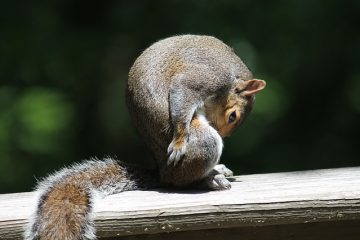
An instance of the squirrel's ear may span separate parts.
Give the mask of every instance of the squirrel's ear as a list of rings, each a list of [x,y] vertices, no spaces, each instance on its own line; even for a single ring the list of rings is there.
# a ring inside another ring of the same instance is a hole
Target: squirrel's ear
[[[261,90],[265,88],[266,84],[267,83],[263,80],[255,79],[251,79],[253,80],[248,80],[242,83],[243,85],[243,87],[242,94],[246,96],[251,96],[255,94]]]

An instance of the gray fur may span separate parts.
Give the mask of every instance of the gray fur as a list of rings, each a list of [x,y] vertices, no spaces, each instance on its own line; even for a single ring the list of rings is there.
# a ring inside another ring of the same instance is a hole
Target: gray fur
[[[74,176],[78,177],[75,184],[88,199],[89,206],[77,206],[86,208],[86,212],[76,215],[76,220],[81,220],[81,239],[96,239],[95,230],[93,223],[93,205],[96,200],[97,196],[104,196],[124,191],[169,185],[177,187],[187,187],[196,184],[217,190],[223,190],[232,187],[225,177],[233,174],[224,166],[218,165],[223,147],[222,139],[217,130],[207,121],[203,108],[208,104],[214,105],[224,100],[232,87],[240,81],[252,79],[251,73],[232,49],[216,38],[208,36],[184,35],[164,39],[154,44],[144,51],[135,62],[130,71],[126,95],[127,105],[135,126],[152,151],[157,161],[157,174],[145,171],[139,171],[110,158],[101,161],[94,159],[61,170],[50,175],[39,183],[36,191],[38,195],[38,201],[24,235],[26,240],[38,240],[43,229],[55,234],[57,229],[51,229],[47,224],[52,213],[58,213],[52,209],[47,208],[45,203],[49,203],[49,196],[54,190],[62,190],[59,186],[73,183]],[[180,148],[175,148],[174,140],[182,133],[179,129],[183,129],[185,134],[185,144]],[[110,166],[116,166],[117,171],[108,177],[103,170]],[[101,184],[94,184],[90,181],[92,174],[97,174],[101,180]],[[61,219],[62,223],[73,220]],[[45,216],[46,208],[50,216]],[[75,240],[73,236],[65,240]],[[66,231],[63,235],[70,236]]]
[[[202,141],[192,141],[193,136],[192,131],[198,132],[206,130],[192,130],[190,123],[194,115],[206,103],[216,104],[216,101],[222,101],[228,94],[230,89],[235,83],[252,78],[252,74],[238,56],[234,53],[232,49],[219,40],[211,36],[181,35],[162,40],[152,45],[139,56],[130,70],[127,91],[127,104],[133,121],[140,134],[155,155],[162,176],[169,175],[175,166],[186,158],[190,160],[191,156],[195,159],[201,158],[218,159],[218,154],[211,155],[211,150],[206,154],[197,153],[205,146],[206,150],[210,145],[205,144],[200,146],[199,142],[216,140],[215,135],[199,134],[197,138]],[[179,149],[174,148],[174,141],[179,135],[178,129],[180,125],[185,126],[186,143]],[[170,129],[170,131],[159,131],[159,129]],[[211,147],[217,148],[218,142]],[[192,154],[189,149],[194,149]],[[209,166],[214,167],[215,163]],[[207,128],[212,128],[208,124]]]

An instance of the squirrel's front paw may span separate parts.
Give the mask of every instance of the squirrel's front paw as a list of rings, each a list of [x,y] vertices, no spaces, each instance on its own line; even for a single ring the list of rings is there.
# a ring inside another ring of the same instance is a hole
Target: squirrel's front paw
[[[168,160],[167,164],[175,166],[181,159],[184,155],[186,151],[186,142],[185,140],[173,139],[168,148]]]

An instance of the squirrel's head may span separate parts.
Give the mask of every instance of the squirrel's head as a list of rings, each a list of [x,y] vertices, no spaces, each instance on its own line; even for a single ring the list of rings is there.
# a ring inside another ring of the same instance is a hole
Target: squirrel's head
[[[206,111],[207,116],[213,126],[219,133],[221,137],[225,137],[230,136],[233,131],[243,122],[250,112],[252,108],[255,98],[255,94],[266,87],[266,81],[255,79],[251,79],[253,80],[242,81],[232,87],[226,100],[221,104],[216,104],[207,108]]]

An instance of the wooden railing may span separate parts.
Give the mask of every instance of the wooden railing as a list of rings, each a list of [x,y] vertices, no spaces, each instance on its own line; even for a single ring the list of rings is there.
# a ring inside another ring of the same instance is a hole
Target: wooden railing
[[[148,191],[134,191],[117,194],[98,200],[95,205],[95,225],[99,239],[195,239],[199,240],[228,239],[239,239],[243,240],[252,239],[360,239],[360,167],[282,173],[260,174],[233,177],[232,189],[228,191],[207,192],[201,191],[175,191],[163,189]],[[22,239],[23,228],[31,211],[35,204],[34,193],[0,194],[0,239]]]

